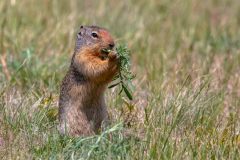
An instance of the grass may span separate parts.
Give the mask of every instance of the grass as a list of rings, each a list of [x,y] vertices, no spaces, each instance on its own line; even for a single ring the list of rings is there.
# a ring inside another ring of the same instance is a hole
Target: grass
[[[0,159],[238,159],[240,155],[240,38],[240,4],[238,0],[227,1],[223,0],[213,1],[177,0],[173,1],[165,0],[160,1],[154,0],[109,1],[105,0],[99,1],[59,1],[55,0],[31,1],[1,0],[0,5],[0,136]],[[106,96],[111,123],[108,129],[98,135],[91,137],[81,137],[74,139],[60,136],[57,131],[58,122],[54,111],[57,107],[59,92],[59,85],[70,63],[70,58],[74,48],[75,34],[80,26],[85,24],[95,24],[109,29],[119,44],[126,43],[131,51],[132,69],[136,76],[134,80],[135,90],[133,94],[134,100],[129,102],[118,95],[118,90],[114,88],[107,91]]]

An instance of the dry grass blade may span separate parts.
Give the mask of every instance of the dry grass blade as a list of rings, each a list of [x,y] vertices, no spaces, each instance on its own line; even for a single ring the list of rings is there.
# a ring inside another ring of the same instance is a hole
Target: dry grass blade
[[[7,66],[6,59],[6,54],[3,54],[0,59],[1,59],[1,62],[3,70],[4,73],[7,78],[7,80],[10,80],[11,77]]]

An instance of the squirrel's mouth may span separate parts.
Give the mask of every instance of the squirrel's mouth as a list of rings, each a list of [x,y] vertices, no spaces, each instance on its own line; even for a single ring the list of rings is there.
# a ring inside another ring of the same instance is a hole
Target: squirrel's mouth
[[[101,59],[103,60],[107,59],[109,53],[113,51],[114,50],[112,50],[108,48],[103,48],[101,51]]]
[[[105,48],[101,50],[102,53],[107,55],[113,50],[106,48]]]

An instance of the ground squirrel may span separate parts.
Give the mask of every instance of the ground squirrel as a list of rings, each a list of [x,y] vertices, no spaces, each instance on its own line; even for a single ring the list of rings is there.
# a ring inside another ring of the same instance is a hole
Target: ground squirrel
[[[119,61],[116,52],[112,51],[108,53],[104,51],[113,49],[115,44],[113,38],[107,30],[96,26],[81,26],[76,41],[75,49],[68,72],[64,78],[61,85],[59,103],[59,117],[60,125],[59,129],[62,134],[66,134],[72,136],[85,136],[92,135],[98,132],[102,123],[107,117],[107,112],[104,97],[104,92],[107,85],[116,74],[119,68]]]

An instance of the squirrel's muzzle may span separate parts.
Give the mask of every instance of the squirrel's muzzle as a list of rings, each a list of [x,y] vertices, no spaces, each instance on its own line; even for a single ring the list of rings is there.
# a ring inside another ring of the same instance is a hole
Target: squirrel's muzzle
[[[112,50],[113,49],[115,45],[113,41],[112,43],[109,43],[109,49]]]

